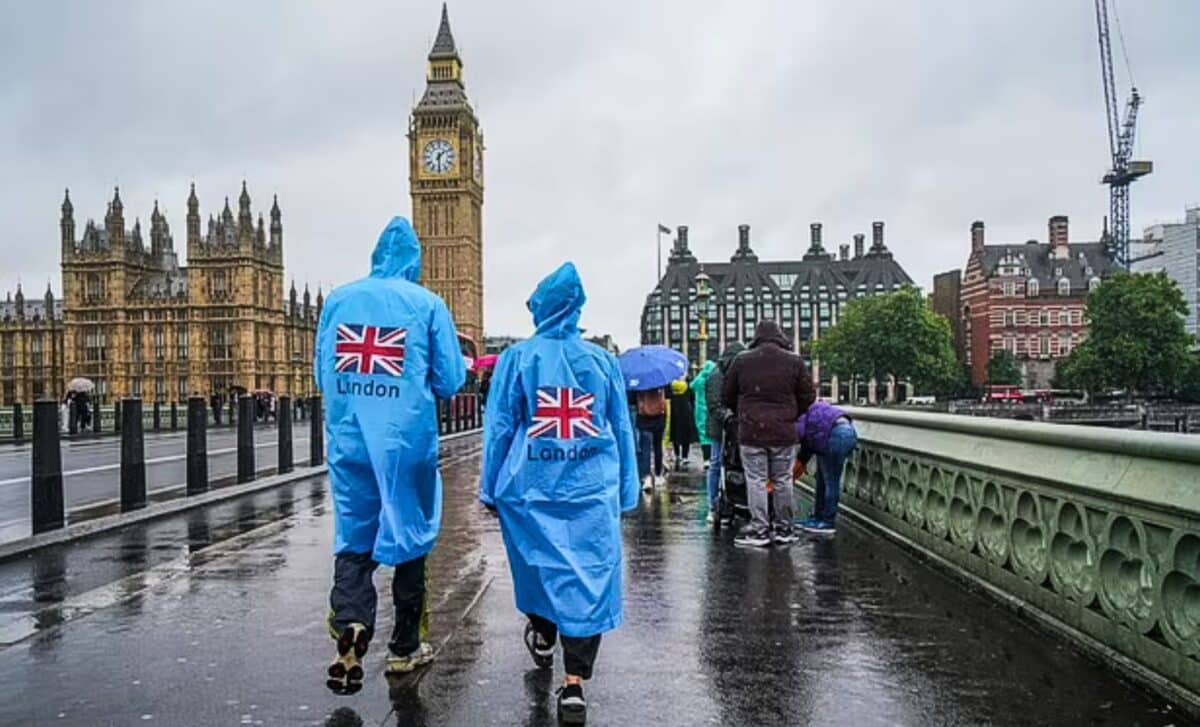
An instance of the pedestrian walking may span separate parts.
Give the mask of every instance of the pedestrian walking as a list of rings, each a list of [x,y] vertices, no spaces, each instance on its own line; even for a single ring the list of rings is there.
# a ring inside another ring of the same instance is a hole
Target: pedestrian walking
[[[334,575],[330,598],[329,632],[336,642],[337,656],[328,669],[328,686],[337,693],[351,694],[362,688],[363,659],[374,633],[377,596],[372,576],[378,565],[393,566],[392,593],[395,615],[386,665],[387,674],[407,673],[430,662],[435,654],[425,638],[425,558],[434,546],[440,530],[442,485],[438,461],[438,399],[450,399],[464,384],[466,373],[454,324],[444,301],[418,283],[422,263],[421,246],[408,220],[396,216],[384,230],[373,253],[369,276],[338,288],[326,299],[317,333],[315,371],[326,406],[327,459],[335,511]]]
[[[695,417],[689,385],[684,379],[672,383],[669,403],[670,439],[674,456],[675,471],[681,472],[685,470],[692,443],[698,440],[695,424]]]
[[[857,432],[849,415],[842,409],[826,402],[816,401],[796,423],[796,433],[800,448],[797,460],[797,476],[803,474],[811,457],[816,456],[814,507],[812,516],[799,524],[802,530],[816,534],[834,534],[835,524],[845,462],[857,446]]]
[[[713,361],[707,361],[692,381],[690,386],[694,403],[694,417],[697,435],[701,447],[704,468],[708,471],[711,467],[712,438],[709,434],[707,425],[708,417],[706,382],[717,366]]]
[[[599,347],[582,340],[578,323],[586,297],[578,274],[573,264],[567,263],[540,282],[528,303],[536,329],[535,336],[504,351],[497,364],[484,423],[484,462],[479,500],[498,514],[513,579],[517,609],[528,617],[523,639],[538,669],[552,667],[556,640],[561,640],[566,677],[558,694],[558,716],[563,723],[584,724],[587,708],[581,684],[591,678],[602,635],[622,625],[622,544],[619,515],[636,507],[638,499],[637,461],[623,377],[616,358]]]
[[[710,373],[705,383],[705,404],[707,411],[707,418],[706,422],[709,438],[712,443],[712,451],[707,480],[707,490],[709,505],[708,524],[713,525],[719,516],[718,510],[718,501],[723,474],[724,438],[726,424],[734,417],[732,409],[725,404],[723,397],[723,384],[725,374],[736,357],[745,350],[745,345],[737,340],[727,345],[720,357],[718,364]]]
[[[637,414],[636,419],[636,428],[639,439],[638,452],[639,459],[638,472],[644,474],[641,480],[643,491],[652,492],[658,480],[664,476],[664,451],[663,447],[667,424],[668,404],[665,389],[658,388],[649,390],[636,392],[635,398]]]
[[[807,411],[815,397],[813,384],[803,360],[790,350],[790,344],[775,320],[762,320],[756,327],[755,338],[748,351],[735,358],[722,383],[722,399],[737,414],[739,443],[746,480],[748,502],[752,520],[735,539],[736,544],[764,547],[772,543],[787,544],[796,541],[793,525],[794,497],[791,480],[796,448],[796,420]],[[774,485],[774,496],[768,497],[768,482]]]

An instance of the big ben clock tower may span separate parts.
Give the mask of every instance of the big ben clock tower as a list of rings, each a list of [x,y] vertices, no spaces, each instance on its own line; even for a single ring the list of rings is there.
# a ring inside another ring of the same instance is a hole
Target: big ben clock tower
[[[444,299],[460,332],[472,338],[482,351],[483,319],[482,222],[483,184],[483,141],[479,124],[465,92],[463,68],[450,27],[446,6],[443,5],[439,30],[428,59],[427,86],[421,99],[412,112],[408,136],[410,143],[410,182],[413,222],[424,248],[422,282]]]

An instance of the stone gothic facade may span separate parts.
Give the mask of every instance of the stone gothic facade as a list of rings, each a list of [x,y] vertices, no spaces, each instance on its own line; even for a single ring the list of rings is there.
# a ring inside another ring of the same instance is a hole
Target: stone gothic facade
[[[253,214],[251,199],[244,182],[235,214],[227,199],[219,216],[210,215],[202,233],[200,205],[193,186],[187,200],[186,235],[187,266],[180,265],[169,223],[156,204],[150,216],[148,248],[140,219],[128,228],[119,191],[115,191],[101,226],[88,219],[78,235],[69,192],[63,200],[60,220],[63,296],[55,303],[48,289],[46,299],[33,308],[20,297],[0,310],[0,361],[15,359],[0,381],[0,405],[46,395],[61,397],[66,381],[77,376],[92,379],[100,402],[136,395],[147,401],[184,401],[190,395],[266,390],[295,396],[312,394],[313,339],[323,297],[318,293],[315,305],[307,288],[300,301],[294,283],[284,299],[282,216],[277,201],[271,207],[269,224]]]
[[[413,223],[424,248],[422,283],[445,300],[460,332],[481,347],[483,340],[483,257],[482,226],[484,142],[479,123],[465,93],[462,63],[449,24],[447,12],[443,4],[440,27],[428,59],[427,84],[424,94],[413,110],[409,127],[410,156],[409,165]]]

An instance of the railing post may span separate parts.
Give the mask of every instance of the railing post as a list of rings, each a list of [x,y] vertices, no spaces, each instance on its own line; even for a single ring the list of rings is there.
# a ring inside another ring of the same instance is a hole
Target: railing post
[[[32,533],[36,534],[63,527],[65,521],[61,456],[59,437],[58,404],[54,399],[45,399],[34,402],[31,495]]]
[[[159,401],[155,400],[153,403],[152,414],[152,425],[153,431],[158,432],[161,430],[161,406]]]
[[[277,472],[281,474],[291,472],[293,468],[292,413],[291,397],[287,396],[279,396],[276,408],[277,416],[277,435],[278,447]]]
[[[178,409],[177,402],[173,401],[172,400],[170,408],[170,429],[175,432],[178,428]]]
[[[323,421],[324,415],[322,408],[322,401],[320,395],[314,395],[310,398],[308,407],[310,427],[310,455],[309,466],[320,466],[324,461]]]
[[[120,488],[121,502],[121,511],[125,512],[144,508],[147,503],[142,401],[137,398],[127,398],[122,403],[121,409],[122,419],[121,476]]]
[[[24,424],[23,409],[21,403],[17,402],[13,404],[13,439],[18,442],[24,440]]]
[[[255,479],[255,466],[254,435],[253,431],[254,421],[253,407],[255,402],[249,394],[240,396],[238,403],[237,426],[237,481],[241,483],[250,482]]]
[[[207,406],[203,397],[193,396],[188,399],[187,418],[186,469],[187,473],[186,495],[193,495],[205,492],[208,488],[207,447]]]
[[[78,407],[75,398],[70,398],[68,406],[68,432],[70,435],[74,435],[78,434]]]

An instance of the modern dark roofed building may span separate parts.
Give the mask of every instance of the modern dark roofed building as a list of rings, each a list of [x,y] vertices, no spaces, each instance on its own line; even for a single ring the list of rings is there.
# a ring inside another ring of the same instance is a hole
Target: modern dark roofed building
[[[796,349],[804,353],[804,345],[835,324],[841,307],[854,298],[890,292],[912,282],[884,243],[884,223],[874,222],[872,246],[864,251],[864,235],[855,235],[855,254],[851,257],[849,245],[842,245],[836,257],[823,248],[821,223],[812,224],[810,247],[799,261],[760,261],[751,246],[749,225],[739,225],[737,246],[729,262],[699,262],[689,247],[687,226],[679,226],[663,278],[647,298],[641,320],[641,343],[666,345],[681,351],[695,364],[718,357],[720,350],[733,341],[750,342],[759,319],[774,319],[780,324]]]

